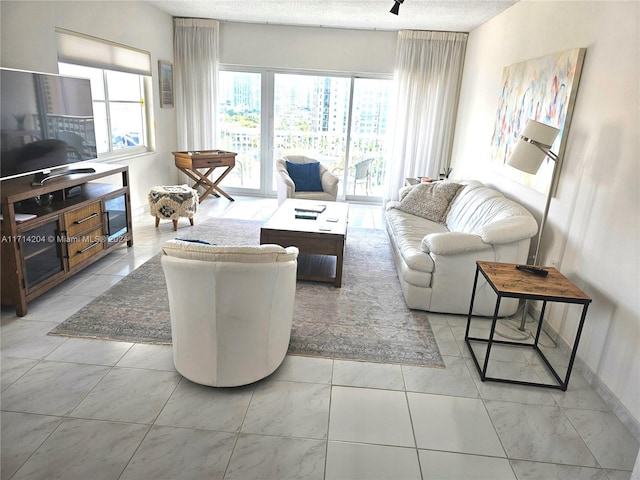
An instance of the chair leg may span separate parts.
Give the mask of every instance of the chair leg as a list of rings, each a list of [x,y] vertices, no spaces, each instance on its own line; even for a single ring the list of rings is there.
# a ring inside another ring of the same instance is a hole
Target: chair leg
[[[160,218],[156,216],[155,219],[155,227],[158,228],[159,224]]]
[[[177,231],[177,227],[178,221],[177,219],[172,221],[173,223],[173,230],[176,231]]]
[[[191,226],[195,225],[194,224],[194,219],[195,218],[191,217],[189,219]]]

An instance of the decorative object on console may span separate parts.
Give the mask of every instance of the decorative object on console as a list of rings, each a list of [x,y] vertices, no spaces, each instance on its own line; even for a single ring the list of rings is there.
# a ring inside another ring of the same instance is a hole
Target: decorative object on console
[[[443,172],[442,171],[439,175],[439,180],[441,180],[448,179],[451,173],[452,169],[451,167],[446,167]]]
[[[492,140],[492,158],[500,173],[541,193],[555,192],[555,185],[551,180],[553,176],[550,165],[543,165],[536,177],[503,167],[512,155],[525,121],[529,118],[559,128],[559,134],[552,148],[561,158],[565,147],[586,49],[574,49],[504,67],[501,92]],[[559,170],[561,166],[552,166]]]
[[[539,256],[540,248],[552,196],[552,185],[554,185],[559,160],[557,155],[550,150],[559,132],[557,128],[529,119],[507,164],[523,172],[533,175],[537,173],[544,159],[548,157],[553,161],[552,175],[542,219],[537,238],[537,243],[532,263],[536,265]],[[526,301],[519,330],[525,331],[527,309]]]

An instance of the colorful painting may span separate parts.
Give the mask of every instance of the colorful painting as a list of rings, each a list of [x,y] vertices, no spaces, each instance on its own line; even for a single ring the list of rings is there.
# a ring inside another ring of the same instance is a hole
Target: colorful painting
[[[496,114],[496,122],[492,139],[492,159],[499,172],[533,189],[546,194],[551,186],[555,191],[555,185],[550,186],[553,170],[553,161],[546,159],[535,176],[514,169],[506,164],[529,118],[561,129],[551,150],[558,155],[561,163],[566,143],[566,139],[586,49],[579,48],[516,64],[505,67],[503,72],[502,89]]]

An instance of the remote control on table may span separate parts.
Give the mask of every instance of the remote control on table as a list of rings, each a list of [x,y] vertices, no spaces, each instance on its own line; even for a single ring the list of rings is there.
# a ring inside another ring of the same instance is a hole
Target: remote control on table
[[[516,269],[529,272],[539,276],[547,276],[549,272],[545,269],[541,267],[537,267],[532,265],[516,265]]]

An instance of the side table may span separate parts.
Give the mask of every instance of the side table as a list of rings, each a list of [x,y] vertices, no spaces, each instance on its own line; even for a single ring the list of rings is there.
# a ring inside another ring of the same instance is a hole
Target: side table
[[[576,354],[588,307],[592,300],[556,269],[551,267],[544,267],[549,273],[544,277],[516,269],[516,264],[481,261],[476,261],[477,265],[465,335],[465,340],[482,381],[487,380],[513,384],[554,388],[566,391]],[[539,340],[542,329],[547,302],[579,304],[583,306],[565,377],[561,378],[539,347]],[[491,349],[494,344],[534,349],[556,380],[557,384],[549,384],[491,377],[487,373]],[[502,298],[513,298],[542,301],[543,302],[535,338],[533,344],[499,340],[494,340],[498,312]],[[482,274],[497,296],[494,314],[488,339],[469,336],[474,300],[479,274]],[[481,367],[470,342],[486,343],[486,354]]]
[[[204,188],[204,193],[198,197],[201,203],[210,193],[217,197],[222,195],[231,201],[235,200],[230,196],[219,186],[220,182],[224,179],[235,166],[235,159],[237,153],[220,150],[205,150],[201,151],[183,151],[173,152],[176,167],[197,183],[191,187],[196,190],[200,187]],[[224,171],[219,175],[215,181],[210,181],[209,176],[216,168],[224,168]],[[198,170],[207,170],[203,173]]]

